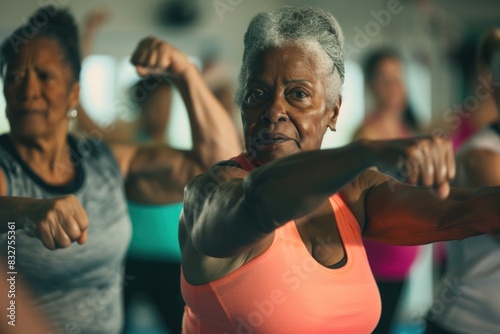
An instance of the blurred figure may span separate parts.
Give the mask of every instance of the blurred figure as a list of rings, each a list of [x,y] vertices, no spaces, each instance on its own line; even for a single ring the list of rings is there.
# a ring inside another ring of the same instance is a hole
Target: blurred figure
[[[498,116],[496,102],[492,92],[495,88],[492,82],[492,69],[493,53],[500,44],[500,28],[495,28],[484,34],[478,44],[476,54],[476,73],[475,80],[471,83],[470,92],[471,95],[477,103],[474,103],[470,106],[465,103],[460,109],[454,110],[455,116],[452,120],[457,122],[456,128],[452,136],[454,147],[457,150],[466,140],[480,129],[496,120]]]
[[[372,98],[374,106],[372,111],[368,115],[365,121],[355,133],[354,139],[391,139],[408,137],[418,131],[418,125],[412,110],[409,105],[403,76],[403,66],[399,54],[392,50],[388,49],[383,49],[373,53],[367,57],[364,66],[364,74],[368,91]]]
[[[366,86],[373,99],[374,107],[355,134],[355,140],[360,139],[380,140],[404,138],[409,137],[418,130],[417,122],[409,106],[403,75],[403,65],[399,54],[389,49],[381,49],[369,55],[365,61],[364,70]],[[382,244],[371,240],[363,239],[370,265],[380,291],[382,302],[382,311],[379,323],[373,333],[390,333],[394,320],[403,287],[418,253],[418,246],[397,246]]]
[[[172,333],[180,333],[184,306],[180,289],[180,252],[177,233],[179,217],[182,209],[182,202],[176,201],[154,205],[141,205],[139,197],[127,204],[132,223],[132,239],[127,254],[126,275],[135,278],[129,282],[124,290],[126,319],[124,332],[133,331],[136,326],[133,310],[138,297],[145,297],[152,303],[165,327]],[[162,78],[148,76],[141,79],[129,89],[128,96],[132,108],[138,111],[137,121],[126,122],[119,119],[107,129],[101,128],[90,119],[83,108],[79,109],[77,126],[80,132],[93,133],[96,129],[107,143],[144,143],[155,144],[167,142],[171,109],[173,88],[171,82]],[[206,62],[202,74],[210,89],[221,103],[230,116],[234,119],[231,87],[222,66],[213,59]],[[109,19],[110,13],[107,9],[98,8],[89,14],[84,28],[82,45],[87,56],[92,53],[98,32]]]
[[[434,303],[428,315],[427,334],[466,333],[500,333],[500,261],[500,237],[482,236],[447,243],[449,260],[448,269],[439,287],[436,291]],[[470,188],[474,187],[500,185],[500,120],[487,125],[476,134],[471,137],[457,152],[457,174],[455,186]],[[489,31],[483,41],[483,50],[488,48],[488,57],[481,60],[488,64],[488,69],[491,74],[488,78],[491,89],[491,100],[490,111],[495,112],[498,118],[500,111],[500,56],[499,29]]]

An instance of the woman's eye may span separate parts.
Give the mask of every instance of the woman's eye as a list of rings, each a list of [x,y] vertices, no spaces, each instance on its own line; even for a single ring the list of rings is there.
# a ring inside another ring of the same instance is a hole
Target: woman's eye
[[[298,90],[292,92],[292,96],[293,98],[302,99],[306,98],[308,96],[305,92]]]
[[[48,81],[52,79],[53,77],[50,73],[42,72],[38,74],[40,75],[39,76],[40,80],[44,81]]]
[[[250,91],[247,95],[246,99],[245,99],[247,103],[251,103],[256,101],[257,100],[261,99],[264,97],[264,93],[262,91],[256,90],[254,91]]]

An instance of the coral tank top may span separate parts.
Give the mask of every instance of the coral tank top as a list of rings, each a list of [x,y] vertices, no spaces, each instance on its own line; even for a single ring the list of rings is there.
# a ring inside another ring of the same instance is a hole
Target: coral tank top
[[[181,288],[186,305],[183,323],[183,334],[214,333],[220,334],[233,333],[283,333],[308,334],[335,333],[364,334],[371,333],[378,322],[381,310],[380,296],[368,262],[362,239],[360,226],[350,210],[337,193],[329,199],[334,212],[347,257],[346,265],[337,269],[330,269],[319,264],[311,255],[302,240],[294,221],[289,222],[275,230],[273,242],[267,250],[235,271],[222,278],[203,285],[194,286],[188,283],[182,273]],[[246,170],[250,170],[249,161],[242,155],[234,159]]]

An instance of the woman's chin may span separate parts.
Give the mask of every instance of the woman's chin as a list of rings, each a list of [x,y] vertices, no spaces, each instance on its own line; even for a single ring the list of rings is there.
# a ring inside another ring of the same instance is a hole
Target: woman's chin
[[[271,150],[267,149],[249,149],[248,154],[250,158],[255,164],[259,165],[263,165],[278,159],[286,157],[299,152],[298,150],[283,150],[275,149]]]

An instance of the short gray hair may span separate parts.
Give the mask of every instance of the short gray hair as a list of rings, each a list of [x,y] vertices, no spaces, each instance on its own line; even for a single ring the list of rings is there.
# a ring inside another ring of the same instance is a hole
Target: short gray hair
[[[260,13],[253,18],[245,34],[243,59],[239,79],[239,84],[235,98],[237,105],[241,106],[244,98],[244,86],[253,60],[258,54],[267,49],[295,45],[315,54],[315,63],[328,72],[327,95],[328,102],[333,102],[339,95],[344,79],[345,72],[342,46],[344,42],[343,32],[337,20],[330,14],[318,8],[306,7],[291,7],[287,6],[268,12]]]

